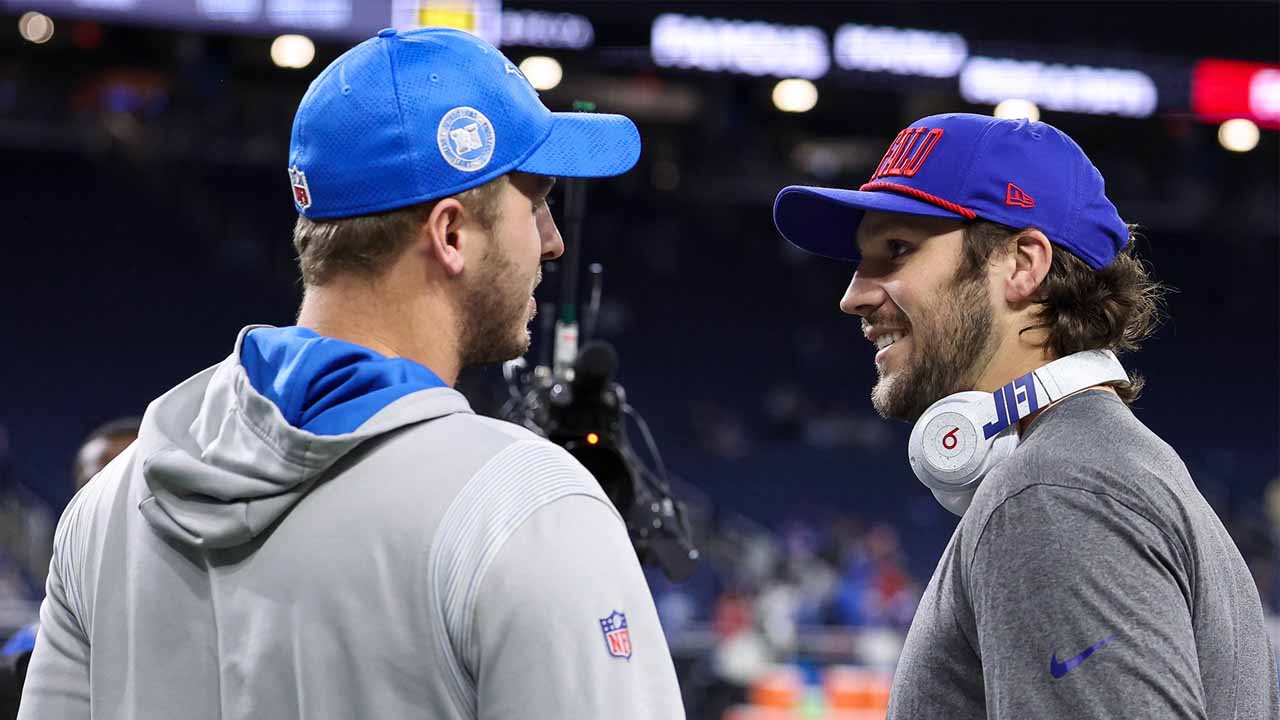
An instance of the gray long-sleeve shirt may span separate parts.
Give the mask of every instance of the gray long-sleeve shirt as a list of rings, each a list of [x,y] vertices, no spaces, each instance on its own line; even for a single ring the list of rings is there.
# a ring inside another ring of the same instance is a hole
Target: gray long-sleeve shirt
[[[926,718],[1011,720],[1069,718],[1245,719],[1280,718],[1276,658],[1268,639],[1258,591],[1234,542],[1195,486],[1177,454],[1149,430],[1113,394],[1091,391],[1067,398],[1033,422],[1017,450],[985,479],[942,556],[912,625],[894,678],[889,719]]]

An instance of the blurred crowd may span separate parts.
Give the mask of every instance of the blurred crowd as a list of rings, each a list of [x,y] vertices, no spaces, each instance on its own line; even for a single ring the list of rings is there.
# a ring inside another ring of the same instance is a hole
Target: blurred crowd
[[[823,518],[796,517],[774,531],[740,516],[722,517],[711,523],[701,542],[704,561],[692,579],[676,585],[655,572],[649,574],[659,614],[679,669],[690,717],[723,717],[733,708],[771,696],[785,708],[802,697],[802,687],[824,685],[823,671],[830,666],[856,666],[890,673],[924,586],[921,578],[912,576],[897,529],[885,523],[869,523],[855,517],[836,515]]]

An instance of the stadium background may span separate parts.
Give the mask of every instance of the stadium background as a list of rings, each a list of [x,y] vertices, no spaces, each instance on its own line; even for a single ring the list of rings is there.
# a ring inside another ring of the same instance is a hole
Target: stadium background
[[[0,424],[0,501],[32,518],[56,514],[70,497],[72,456],[87,431],[111,417],[140,414],[150,399],[228,353],[238,328],[249,323],[290,324],[301,293],[288,239],[294,214],[285,170],[291,114],[312,76],[350,45],[393,23],[455,22],[489,34],[517,64],[534,55],[555,59],[563,77],[541,95],[557,111],[583,98],[636,119],[645,143],[640,165],[622,178],[590,184],[582,257],[605,266],[599,334],[617,346],[629,399],[644,415],[699,524],[706,559],[692,581],[678,585],[651,577],[692,717],[877,717],[902,631],[956,521],[935,503],[904,462],[908,426],[880,421],[867,401],[875,370],[856,321],[836,309],[851,268],[798,253],[777,235],[769,213],[776,190],[791,183],[858,186],[901,126],[922,115],[955,110],[990,113],[998,100],[1032,95],[1043,118],[1076,137],[1099,167],[1124,218],[1143,225],[1142,254],[1174,289],[1164,327],[1130,363],[1150,380],[1137,416],[1177,449],[1250,562],[1269,612],[1280,613],[1280,419],[1280,282],[1280,145],[1280,11],[1276,3],[605,3],[222,0],[2,0],[0,10],[0,184],[5,196]],[[0,639],[31,612],[35,582],[0,579]],[[495,411],[503,391],[498,369],[467,372],[460,384],[481,411]],[[818,100],[808,112],[783,112],[776,103],[804,103],[808,87],[776,98],[779,79],[809,78]],[[1255,148],[1225,149],[1250,137],[1232,118],[1248,118],[1262,128]],[[310,37],[315,57],[299,69],[308,42],[275,40],[286,33]]]

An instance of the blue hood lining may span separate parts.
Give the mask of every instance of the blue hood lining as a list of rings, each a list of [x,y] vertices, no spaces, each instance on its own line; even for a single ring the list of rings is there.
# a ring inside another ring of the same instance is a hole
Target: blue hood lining
[[[291,426],[318,435],[338,435],[352,432],[383,408],[404,396],[421,390],[448,386],[445,382],[425,366],[404,358],[388,357],[353,343],[322,336],[307,328],[292,326],[279,328],[257,328],[245,335],[240,354],[240,361],[253,388],[276,405]]]

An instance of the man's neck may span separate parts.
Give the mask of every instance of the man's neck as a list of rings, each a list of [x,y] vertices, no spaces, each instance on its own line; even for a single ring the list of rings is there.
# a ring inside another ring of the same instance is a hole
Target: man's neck
[[[1032,347],[1016,338],[1010,342],[1006,342],[999,347],[975,384],[975,389],[984,392],[993,392],[1011,381],[1047,364],[1057,358],[1045,347]]]
[[[337,280],[325,286],[307,289],[296,323],[321,335],[356,344],[388,357],[399,357],[414,361],[428,368],[450,386],[455,385],[460,369],[454,324],[442,302],[432,302],[424,296],[406,298],[357,280]]]

